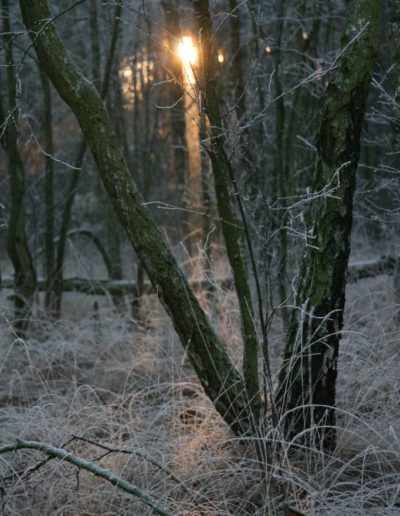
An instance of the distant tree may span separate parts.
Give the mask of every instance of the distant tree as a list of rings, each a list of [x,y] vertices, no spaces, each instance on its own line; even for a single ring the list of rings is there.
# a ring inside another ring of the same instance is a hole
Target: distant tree
[[[45,215],[45,233],[44,237],[45,255],[45,307],[51,318],[55,315],[55,302],[56,302],[54,289],[55,273],[56,272],[55,263],[54,228],[54,168],[53,155],[54,151],[53,144],[53,127],[52,108],[51,85],[45,72],[40,65],[39,70],[43,95],[43,129],[42,146],[45,154],[44,187]]]
[[[176,50],[182,38],[180,26],[180,17],[178,8],[175,1],[171,0],[161,0],[161,4],[165,15],[166,35],[168,43],[168,64],[170,80],[169,87],[169,101],[170,107],[171,125],[174,153],[174,167],[177,177],[176,177],[178,185],[183,195],[184,193],[188,171],[188,161],[186,139],[185,106],[184,97],[184,90],[182,86],[182,63],[177,59]]]
[[[70,228],[73,207],[81,175],[81,171],[86,153],[87,147],[87,143],[84,136],[80,141],[74,163],[74,168],[72,171],[63,205],[56,255],[52,286],[54,299],[53,303],[54,307],[53,314],[59,317],[61,313],[61,307],[63,287],[63,271],[68,235]],[[121,3],[117,1],[114,11],[111,37],[105,65],[103,78],[99,91],[102,99],[104,100],[108,93],[114,57],[119,31],[122,7]],[[93,53],[93,74],[96,78],[100,72],[98,62],[97,52],[99,51],[96,35],[92,31]],[[95,26],[94,17],[97,11],[93,9],[93,3],[91,6],[91,24]],[[98,78],[95,83],[98,85]]]
[[[10,190],[10,210],[8,219],[7,250],[14,268],[15,284],[15,328],[17,332],[23,333],[27,325],[30,314],[30,308],[35,290],[36,280],[36,273],[28,243],[25,216],[25,172],[18,146],[19,116],[19,111],[17,99],[15,65],[13,54],[13,43],[14,37],[11,29],[10,18],[10,8],[8,0],[2,0],[3,36],[6,59],[7,88],[8,100],[7,141],[8,149],[8,167]]]

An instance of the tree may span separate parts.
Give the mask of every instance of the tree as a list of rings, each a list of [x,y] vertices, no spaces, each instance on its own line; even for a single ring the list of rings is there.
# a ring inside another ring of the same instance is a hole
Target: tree
[[[174,51],[181,39],[179,11],[174,1],[170,0],[161,0],[161,4],[165,14],[165,18],[167,35],[169,56],[173,57],[170,61],[170,67],[171,82],[169,86],[169,100],[171,107],[171,126],[174,151],[174,166],[177,176],[178,185],[184,195],[185,185],[187,180],[188,166],[188,159],[186,145],[186,130],[185,117],[184,90],[182,86],[182,65],[174,56]]]
[[[241,216],[241,222],[246,225],[244,213],[238,192],[235,188],[235,180],[232,167],[224,147],[225,133],[221,115],[217,81],[215,72],[216,58],[212,43],[213,32],[208,0],[193,0],[193,3],[199,30],[202,68],[201,73],[201,86],[203,90],[204,108],[210,123],[210,153],[218,211],[222,221],[222,229],[228,258],[232,271],[240,309],[244,350],[243,357],[243,371],[248,397],[252,400],[256,422],[258,418],[261,404],[258,374],[258,341],[252,299],[246,272],[245,263],[242,257],[240,244],[241,234],[231,197],[233,188],[237,199]]]
[[[5,48],[7,67],[7,84],[9,119],[7,124],[8,146],[8,169],[10,180],[10,191],[11,203],[8,224],[7,249],[14,268],[15,282],[15,330],[22,334],[26,328],[30,314],[30,306],[34,295],[36,280],[36,273],[29,247],[25,224],[25,176],[23,164],[18,147],[18,125],[19,121],[18,112],[15,69],[13,54],[13,37],[10,26],[10,12],[8,0],[2,0],[2,11]]]
[[[293,436],[316,426],[321,426],[316,439],[328,446],[333,446],[335,441],[335,397],[340,333],[342,329],[345,300],[346,274],[350,250],[353,202],[360,149],[360,138],[368,93],[379,43],[381,9],[381,2],[374,0],[353,0],[348,3],[347,22],[344,30],[340,60],[333,77],[328,86],[321,111],[313,189],[316,196],[309,218],[312,226],[299,275],[295,308],[292,315],[284,355],[284,361],[280,376],[278,399],[288,435]]]
[[[255,283],[264,348],[266,348],[266,323],[261,292],[244,209],[228,153],[213,41],[214,36],[208,0],[192,0],[199,31],[201,56],[198,83],[202,99],[203,119],[207,118],[208,151],[212,166],[218,210],[240,309],[243,346],[243,377],[235,368],[197,300],[161,233],[152,221],[126,163],[112,124],[97,90],[80,72],[56,32],[46,1],[20,0],[23,17],[42,65],[56,89],[78,118],[86,141],[92,152],[106,189],[131,244],[168,313],[206,392],[228,424],[239,434],[257,429],[262,405],[259,383],[257,328],[246,264],[242,255],[241,240],[244,233]],[[327,90],[321,112],[314,183],[315,199],[308,218],[312,227],[299,276],[295,308],[291,316],[278,393],[278,399],[288,435],[292,436],[316,425],[333,427],[335,422],[335,396],[336,370],[340,333],[343,322],[344,296],[350,243],[355,175],[359,157],[361,130],[368,91],[379,41],[380,4],[371,0],[352,0],[349,4],[342,51],[337,61],[337,68]],[[284,145],[284,118],[278,114],[276,121],[277,149],[280,153]],[[285,163],[278,160],[276,183],[276,192],[283,196],[282,179]],[[331,445],[334,441],[334,431],[320,429],[319,437],[324,444]],[[274,60],[279,73],[282,58],[278,52]],[[277,74],[276,91],[283,93],[283,87]],[[282,17],[284,3],[280,1],[278,14]],[[281,21],[277,29],[279,41],[282,35]],[[166,2],[167,14],[172,4]],[[282,111],[285,105],[277,103]]]
[[[54,291],[55,269],[54,229],[54,187],[53,144],[52,117],[52,107],[50,83],[44,70],[39,66],[40,77],[43,93],[43,147],[45,154],[44,189],[45,211],[45,279],[46,283],[45,294],[45,306],[50,316],[55,315],[55,295]]]
[[[52,21],[46,0],[21,0],[20,4],[25,25],[29,31],[39,59],[58,92],[77,117],[88,145],[91,149],[103,182],[127,235],[153,286],[171,318],[175,328],[205,391],[221,415],[234,431],[241,433],[249,432],[254,423],[253,406],[258,400],[249,399],[243,379],[230,360],[222,343],[215,333],[170,250],[164,238],[151,219],[125,161],[113,127],[100,96],[96,89],[84,76],[65,49]]]

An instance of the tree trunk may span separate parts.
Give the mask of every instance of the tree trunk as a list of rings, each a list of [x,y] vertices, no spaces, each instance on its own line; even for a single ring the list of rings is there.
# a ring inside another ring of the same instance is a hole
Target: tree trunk
[[[100,92],[101,84],[101,56],[98,25],[97,0],[90,0],[90,32],[92,60],[92,76],[93,82],[96,87]]]
[[[182,64],[180,60],[177,56],[177,50],[178,44],[181,38],[180,27],[180,18],[178,10],[174,4],[173,0],[161,0],[161,4],[164,10],[168,42],[168,51],[169,65],[172,77],[172,81],[169,86],[169,100],[171,107],[170,111],[171,115],[171,126],[174,150],[174,165],[177,176],[178,186],[182,194],[184,194],[186,185],[188,170],[188,158],[186,142],[186,130],[185,113],[184,90],[182,86],[183,77],[182,74]]]
[[[11,31],[9,5],[8,0],[2,0],[3,32],[7,69],[7,82],[9,117],[7,125],[8,147],[8,164],[10,183],[10,192],[11,202],[8,225],[7,242],[7,250],[14,268],[15,282],[15,330],[22,335],[28,324],[30,313],[30,307],[35,290],[36,274],[28,243],[25,227],[25,180],[23,167],[18,148],[18,109],[16,95],[16,81],[13,55],[12,42],[14,37]]]
[[[217,410],[234,431],[242,434],[251,428],[252,415],[243,380],[231,362],[222,343],[216,335],[176,262],[164,238],[151,219],[124,159],[111,122],[100,96],[94,86],[85,78],[63,46],[53,23],[49,22],[51,15],[45,0],[20,0],[24,22],[31,35],[38,57],[61,96],[73,110],[78,119],[87,142],[91,149],[106,189],[110,196],[121,223],[127,232],[128,237],[150,280],[171,318],[176,330],[207,395],[211,398]]]
[[[42,146],[45,153],[44,189],[45,211],[45,279],[46,283],[45,294],[45,307],[48,314],[52,318],[55,314],[55,295],[54,291],[55,269],[54,229],[54,206],[53,183],[54,176],[53,157],[52,113],[51,91],[49,81],[44,70],[39,66],[40,75],[43,93],[43,141]]]
[[[330,448],[335,442],[335,394],[340,333],[342,328],[345,299],[346,276],[350,247],[353,201],[360,148],[360,137],[369,86],[379,43],[381,2],[374,0],[351,0],[348,5],[347,21],[343,38],[343,51],[338,68],[328,87],[321,112],[314,183],[314,191],[325,190],[316,201],[312,211],[313,227],[302,263],[297,290],[296,307],[292,314],[281,373],[278,399],[281,411],[284,415],[287,434],[291,437],[314,426],[320,427],[313,438]]]
[[[240,242],[241,234],[231,201],[230,183],[234,181],[233,172],[227,155],[224,148],[224,130],[221,117],[215,70],[215,54],[211,44],[213,33],[208,0],[193,0],[200,36],[201,61],[202,65],[201,87],[204,93],[204,100],[205,112],[210,122],[210,155],[214,180],[218,211],[222,221],[222,228],[229,262],[232,269],[241,317],[243,344],[244,344],[243,365],[244,377],[248,396],[254,403],[254,407],[258,407],[257,415],[261,406],[258,373],[258,342],[251,296],[244,262],[241,255]]]
[[[276,6],[277,24],[276,29],[275,48],[273,52],[275,68],[274,74],[275,96],[275,145],[273,202],[277,202],[280,207],[285,208],[287,201],[287,187],[288,179],[285,175],[284,162],[284,140],[286,113],[281,76],[282,53],[281,52],[284,24],[285,4],[285,0],[277,0]],[[286,275],[287,265],[288,239],[286,226],[287,220],[287,214],[284,212],[283,216],[279,216],[280,210],[275,217],[277,220],[273,220],[279,233],[277,276],[283,327],[285,333],[287,331],[289,323],[289,311],[287,307],[287,279]]]

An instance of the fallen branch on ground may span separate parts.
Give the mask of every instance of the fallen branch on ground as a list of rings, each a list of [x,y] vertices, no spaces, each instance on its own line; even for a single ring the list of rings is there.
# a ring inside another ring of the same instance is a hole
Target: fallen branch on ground
[[[32,449],[37,450],[47,455],[70,463],[79,468],[90,472],[104,479],[124,491],[140,499],[143,503],[152,508],[154,512],[162,516],[172,516],[171,512],[159,504],[151,495],[113,473],[108,469],[106,469],[86,460],[72,454],[64,449],[55,447],[49,444],[35,441],[20,440],[16,440],[16,442],[0,446],[0,455],[3,454],[23,449]]]

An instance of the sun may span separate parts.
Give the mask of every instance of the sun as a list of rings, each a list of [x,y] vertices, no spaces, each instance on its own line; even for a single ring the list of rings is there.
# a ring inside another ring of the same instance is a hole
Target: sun
[[[178,49],[178,54],[182,62],[185,66],[192,65],[196,64],[197,58],[197,50],[193,43],[191,36],[182,36],[182,40],[179,44]]]

